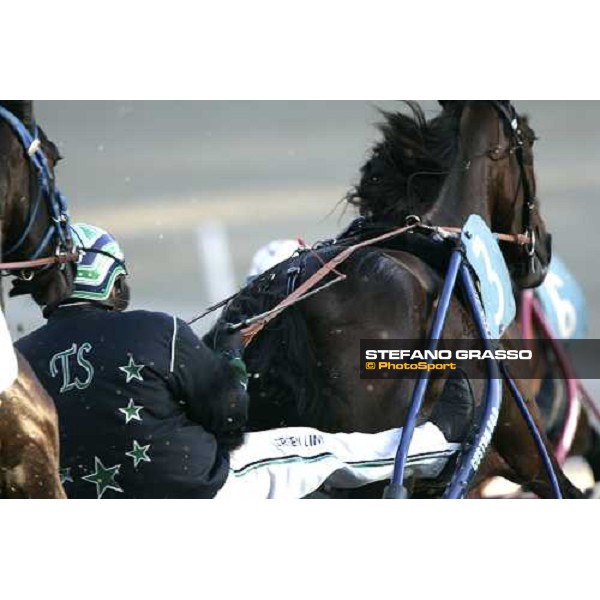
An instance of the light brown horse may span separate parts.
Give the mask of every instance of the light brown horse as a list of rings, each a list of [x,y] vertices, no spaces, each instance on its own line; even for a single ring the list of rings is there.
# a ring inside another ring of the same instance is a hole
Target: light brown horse
[[[17,380],[8,390],[0,395],[0,498],[66,498],[59,474],[59,448],[57,415],[53,402],[39,382],[28,363],[21,355],[17,354],[19,369]]]
[[[52,400],[42,387],[25,359],[17,353],[19,370],[17,380],[0,395],[0,498],[66,498],[59,475],[58,420]],[[58,249],[69,252],[72,248],[60,248],[58,229],[54,234],[53,214],[46,198],[37,172],[13,127],[0,118],[0,204],[2,264],[55,256]],[[74,275],[74,265],[50,263],[41,267],[15,269],[11,295],[31,294],[38,304],[43,305],[58,302],[70,294]],[[1,101],[0,105],[10,111],[37,138],[52,170],[59,157],[57,149],[35,125],[32,101]]]

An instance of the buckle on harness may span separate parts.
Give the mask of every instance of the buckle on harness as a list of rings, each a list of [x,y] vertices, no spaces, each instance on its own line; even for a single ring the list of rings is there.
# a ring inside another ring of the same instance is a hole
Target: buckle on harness
[[[292,293],[295,289],[298,277],[300,273],[300,267],[296,266],[294,267],[289,267],[287,270],[287,280],[286,291],[288,295]]]
[[[27,149],[27,153],[29,157],[32,157],[37,153],[41,146],[41,142],[39,138],[35,138],[32,142]]]

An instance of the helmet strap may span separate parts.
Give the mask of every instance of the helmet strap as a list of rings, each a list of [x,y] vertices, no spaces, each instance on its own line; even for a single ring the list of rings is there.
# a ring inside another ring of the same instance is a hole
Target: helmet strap
[[[103,250],[99,249],[80,247],[80,251],[81,250],[85,252],[100,254],[110,258],[122,267],[127,275],[129,274],[125,262],[112,254]]]

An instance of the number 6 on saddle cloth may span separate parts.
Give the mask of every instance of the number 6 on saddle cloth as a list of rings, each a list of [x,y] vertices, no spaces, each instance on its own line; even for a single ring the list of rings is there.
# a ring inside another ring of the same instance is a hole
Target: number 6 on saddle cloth
[[[496,239],[484,221],[478,215],[471,215],[465,224],[460,235],[447,234],[456,241],[434,317],[428,347],[432,352],[436,349],[441,335],[451,299],[459,274],[464,293],[486,350],[493,350],[494,340],[498,340],[515,316],[516,310],[509,273]],[[561,497],[558,481],[544,444],[522,396],[503,362],[488,358],[486,362],[487,378],[484,401],[473,434],[463,445],[453,477],[444,494],[444,498],[464,498],[482,461],[495,429],[500,410],[502,394],[501,374],[528,425],[542,458],[556,497]],[[396,499],[409,497],[404,482],[404,474],[409,447],[429,380],[429,370],[421,371],[414,390],[410,408],[397,452],[392,480],[386,489],[384,497]]]

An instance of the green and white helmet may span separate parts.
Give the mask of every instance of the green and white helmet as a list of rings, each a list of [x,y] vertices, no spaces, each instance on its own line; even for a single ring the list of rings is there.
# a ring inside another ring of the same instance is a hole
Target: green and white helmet
[[[124,254],[116,240],[106,231],[98,227],[83,223],[77,223],[71,226],[73,242],[81,253],[71,297],[89,300],[104,301],[108,299],[117,278],[121,275],[127,275],[127,269],[124,260]]]

